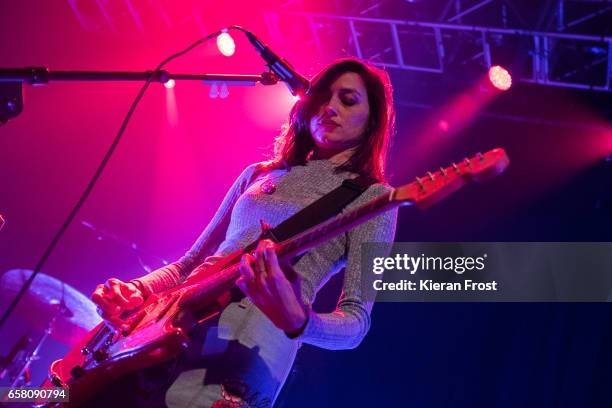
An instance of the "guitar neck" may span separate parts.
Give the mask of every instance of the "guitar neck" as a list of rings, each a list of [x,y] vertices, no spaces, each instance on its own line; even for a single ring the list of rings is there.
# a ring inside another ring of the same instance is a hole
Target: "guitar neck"
[[[322,243],[336,236],[346,232],[374,217],[384,212],[401,205],[407,205],[411,202],[398,202],[393,199],[394,191],[391,191],[380,196],[357,208],[345,214],[342,214],[303,232],[281,243],[277,250],[277,254],[283,259],[291,259],[304,253]]]
[[[345,214],[339,215],[327,221],[309,229],[277,245],[277,254],[280,260],[289,260],[304,253],[322,243],[334,237],[350,230],[356,226],[384,212],[401,205],[410,205],[410,201],[398,201],[394,200],[395,189]],[[242,255],[254,249],[257,244],[257,240],[242,250],[236,251],[218,262],[213,268],[218,265],[220,269],[209,274],[201,279],[190,281],[192,287],[183,295],[180,303],[182,307],[187,307],[200,305],[208,299],[213,299],[234,286],[234,282],[239,276],[239,263]]]
[[[281,260],[290,260],[302,254],[323,242],[333,237],[345,232],[385,211],[401,205],[414,205],[422,209],[426,208],[448,196],[470,181],[480,181],[501,174],[509,164],[509,160],[504,150],[499,147],[484,154],[479,153],[473,157],[434,172],[429,172],[422,178],[417,177],[416,181],[394,189],[382,195],[354,210],[331,219],[278,244],[276,252]],[[227,256],[211,267],[199,267],[183,285],[189,287],[186,294],[181,298],[181,304],[196,306],[232,288],[239,275],[238,265],[243,254],[251,252],[255,249],[258,242],[257,240],[246,247]]]

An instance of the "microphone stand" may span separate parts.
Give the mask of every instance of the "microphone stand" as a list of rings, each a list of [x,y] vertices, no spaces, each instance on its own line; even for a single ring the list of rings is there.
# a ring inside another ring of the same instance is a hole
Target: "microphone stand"
[[[23,109],[22,85],[26,83],[32,85],[42,85],[54,81],[147,81],[154,71],[131,72],[127,71],[51,71],[45,67],[26,67],[24,68],[0,68],[0,124],[4,124],[9,120],[19,115]],[[253,86],[258,82],[264,85],[274,85],[281,79],[272,72],[265,72],[259,75],[219,74],[174,74],[164,70],[160,70],[153,77],[152,82],[165,83],[170,80],[178,80],[201,81],[208,83],[222,82],[228,85],[238,85]]]
[[[166,82],[171,79],[182,80],[195,80],[247,85],[253,85],[257,82],[267,85],[274,85],[281,79],[289,84],[293,95],[304,81],[295,81],[295,74],[287,62],[279,58],[253,34],[241,27],[233,25],[199,39],[185,49],[174,54],[163,60],[154,71],[136,72],[74,71],[64,71],[50,72],[46,67],[0,68],[0,126],[6,124],[8,120],[19,115],[23,109],[22,83],[45,84],[51,81],[145,81],[125,117],[117,134],[90,182],[36,266],[33,272],[0,319],[0,330],[37,275],[57,243],[72,221],[88,196],[119,142],[135,109],[151,82]],[[259,75],[191,74],[171,74],[161,69],[168,62],[190,51],[194,48],[228,30],[238,30],[246,34],[268,64],[271,71]]]
[[[150,71],[131,72],[113,71],[50,71],[45,67],[26,67],[24,68],[0,68],[0,126],[6,124],[11,119],[19,115],[23,109],[23,96],[22,87],[24,83],[32,85],[42,85],[54,81],[147,81],[164,83],[172,79],[177,80],[193,80],[216,83],[221,82],[231,85],[240,85],[253,86],[258,82],[264,85],[275,85],[280,79],[274,72],[264,72],[258,75],[222,74],[172,74],[165,70]],[[20,299],[27,290],[33,280],[39,272],[39,267],[35,267],[33,274],[25,283],[13,301],[5,311],[0,319],[0,330]],[[81,201],[75,208],[43,257],[41,262],[42,264],[82,203]],[[113,149],[111,148],[97,172],[93,180],[97,178]],[[125,120],[113,146],[115,146],[126,125]],[[81,200],[85,198],[93,186],[92,180]],[[142,88],[140,97],[146,88]]]

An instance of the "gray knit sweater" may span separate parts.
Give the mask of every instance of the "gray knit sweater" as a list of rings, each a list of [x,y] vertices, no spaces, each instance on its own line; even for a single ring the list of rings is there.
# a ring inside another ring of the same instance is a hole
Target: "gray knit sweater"
[[[368,286],[365,282],[367,271],[360,271],[361,244],[365,242],[390,242],[394,238],[397,209],[380,215],[316,247],[301,257],[294,267],[302,278],[301,295],[305,304],[312,304],[318,291],[331,276],[345,267],[343,291],[335,311],[331,313],[317,313],[311,310],[306,328],[298,338],[290,339],[279,329],[247,298],[229,304],[220,315],[218,325],[208,330],[202,344],[194,340],[196,351],[202,356],[195,368],[183,371],[166,393],[166,404],[170,408],[210,407],[219,396],[222,381],[238,381],[246,387],[248,399],[255,406],[269,406],[273,404],[288,376],[300,344],[305,343],[328,349],[356,348],[369,330],[373,293],[364,293]],[[311,160],[304,166],[294,166],[287,169],[263,170],[262,164],[254,164],[246,168],[231,187],[213,218],[190,250],[178,261],[138,279],[147,293],[156,293],[174,286],[209,255],[226,255],[247,245],[258,237],[261,231],[260,219],[274,227],[303,208],[339,186],[343,180],[357,175],[349,172],[335,173],[333,163],[328,160]],[[390,190],[389,186],[375,183],[344,209],[344,213]],[[272,182],[277,188],[271,193],[261,186]],[[221,364],[206,361],[223,361]]]
[[[219,398],[222,380],[238,381],[248,389],[248,400],[267,407],[273,404],[288,375],[301,342],[329,349],[344,349],[357,347],[369,329],[373,295],[368,292],[367,271],[360,271],[361,244],[367,242],[389,242],[393,240],[398,210],[392,210],[376,217],[316,247],[300,258],[294,268],[302,277],[301,294],[304,303],[312,304],[318,291],[331,276],[345,267],[342,295],[335,311],[331,313],[317,313],[311,310],[306,328],[298,338],[290,339],[279,329],[247,298],[229,304],[221,313],[217,325],[208,330],[203,343],[193,340],[202,357],[196,368],[183,371],[167,392],[165,402],[171,408],[185,408],[210,406]],[[344,179],[357,176],[351,172],[335,173],[333,163],[328,160],[311,160],[304,166],[294,166],[288,169],[263,170],[261,163],[248,166],[233,184],[213,218],[193,246],[180,260],[138,279],[147,294],[159,292],[173,287],[210,254],[225,255],[244,247],[259,236],[261,227],[260,220],[275,226],[340,185]],[[389,190],[389,186],[376,183],[345,208],[344,212],[357,207]],[[272,182],[276,187],[274,192],[261,186]],[[221,355],[223,364],[215,363]]]
[[[213,218],[190,250],[178,261],[138,279],[148,293],[156,293],[174,286],[208,255],[225,255],[243,247],[258,237],[261,231],[260,219],[272,226],[277,225],[298,211],[340,185],[344,179],[357,176],[350,172],[335,173],[333,163],[328,160],[311,160],[304,166],[294,166],[288,169],[263,170],[260,163],[248,166],[233,184]],[[305,255],[293,266],[302,278],[302,299],[308,304],[312,304],[319,289],[329,280],[331,276],[345,267],[343,291],[336,309],[333,313],[311,313],[305,331],[296,339],[286,341],[306,343],[328,349],[344,349],[357,347],[369,329],[372,302],[367,300],[362,288],[363,278],[360,263],[361,244],[365,242],[390,242],[394,238],[397,212],[396,208],[374,218],[348,232],[318,246]],[[236,304],[230,304],[222,314],[221,322],[226,324],[225,334],[228,338],[241,340],[253,344],[253,331],[260,330],[256,326],[266,322],[268,334],[275,329],[259,311],[248,301],[241,302],[241,308],[236,308]],[[346,208],[344,212],[357,207],[389,190],[390,186],[378,183],[371,186]],[[262,191],[261,185],[266,182],[275,184],[276,188],[272,194]],[[245,312],[245,305],[250,309]]]

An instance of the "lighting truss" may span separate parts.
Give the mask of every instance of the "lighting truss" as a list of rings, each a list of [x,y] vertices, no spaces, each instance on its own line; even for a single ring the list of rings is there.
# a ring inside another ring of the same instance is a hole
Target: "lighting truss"
[[[468,69],[484,71],[493,65],[498,64],[508,67],[517,81],[553,86],[608,92],[612,91],[612,38],[609,27],[602,33],[587,32],[596,25],[588,24],[612,15],[612,2],[590,0],[549,2],[550,7],[539,10],[539,15],[524,13],[528,3],[521,5],[511,1],[489,0],[474,1],[460,0],[449,0],[436,9],[433,2],[419,2],[430,9],[429,20],[422,18],[406,18],[398,12],[402,18],[388,18],[384,10],[391,2],[361,2],[361,10],[350,10],[353,14],[281,11],[268,13],[267,20],[271,35],[286,35],[282,28],[290,25],[308,28],[312,41],[321,52],[326,52],[324,38],[344,37],[344,44],[338,48],[345,54],[352,54],[388,68],[449,75]],[[392,14],[402,6],[396,3],[386,8]],[[420,0],[403,0],[403,5],[409,7]]]

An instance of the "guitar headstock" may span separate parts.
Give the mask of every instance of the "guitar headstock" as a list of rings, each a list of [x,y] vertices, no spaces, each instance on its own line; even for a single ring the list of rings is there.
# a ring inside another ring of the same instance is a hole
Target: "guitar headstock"
[[[509,163],[509,159],[504,149],[496,148],[484,154],[479,153],[471,158],[467,158],[458,163],[454,163],[447,167],[434,172],[428,172],[424,177],[417,177],[415,181],[395,189],[391,200],[404,202],[408,205],[412,204],[422,208],[429,206],[451,194],[470,181],[480,181],[497,176],[505,170]]]

